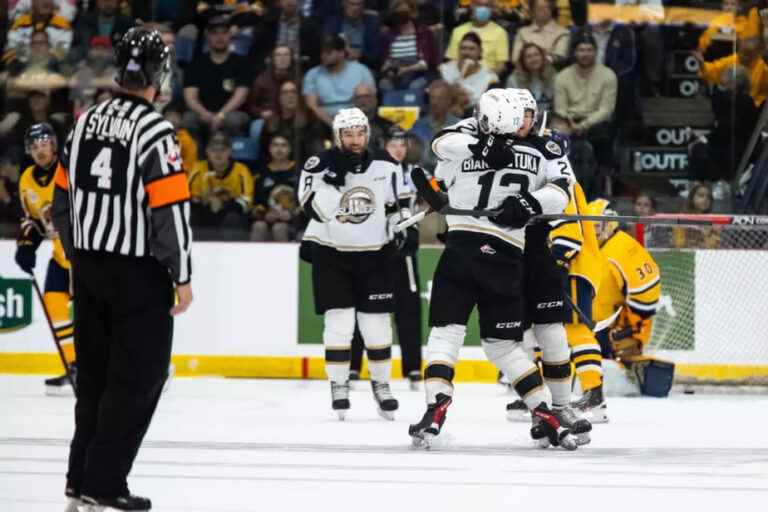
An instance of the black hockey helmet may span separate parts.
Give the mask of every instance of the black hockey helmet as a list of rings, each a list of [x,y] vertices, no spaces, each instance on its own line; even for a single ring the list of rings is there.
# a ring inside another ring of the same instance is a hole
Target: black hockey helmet
[[[55,152],[57,149],[57,137],[56,133],[51,125],[47,123],[37,123],[30,126],[26,131],[24,137],[24,146],[27,153],[29,154],[33,143],[39,140],[51,140]]]
[[[142,89],[154,85],[158,92],[162,90],[171,73],[170,64],[171,50],[164,43],[158,31],[140,27],[134,27],[127,31],[115,48],[115,54],[118,73],[116,79],[117,83],[122,87],[130,89]]]

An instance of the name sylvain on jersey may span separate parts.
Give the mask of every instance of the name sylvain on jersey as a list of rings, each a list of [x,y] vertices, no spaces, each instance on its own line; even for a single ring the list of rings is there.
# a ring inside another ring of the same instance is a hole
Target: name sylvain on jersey
[[[512,155],[513,157],[512,161],[507,165],[507,169],[521,170],[534,174],[538,173],[541,157],[532,154],[520,152],[517,152]],[[462,160],[461,168],[462,172],[476,172],[490,170],[489,166],[482,160],[470,159]]]
[[[86,141],[94,137],[101,141],[106,140],[112,142],[118,141],[122,146],[127,147],[129,143],[137,121],[125,117],[125,110],[119,110],[115,111],[111,109],[105,114],[95,112],[91,113],[85,130]]]

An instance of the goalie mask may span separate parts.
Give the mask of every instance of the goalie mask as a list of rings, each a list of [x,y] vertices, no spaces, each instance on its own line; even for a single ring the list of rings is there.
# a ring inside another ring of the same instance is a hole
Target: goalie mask
[[[620,222],[607,220],[595,222],[595,227],[598,241],[602,244],[612,236],[618,228]],[[590,202],[587,206],[587,215],[617,216],[616,211],[609,207],[609,201],[601,198]]]
[[[475,109],[475,115],[480,131],[485,134],[507,135],[516,133],[523,124],[524,116],[524,107],[516,97],[502,89],[492,89],[482,94]]]
[[[333,132],[335,145],[342,150],[344,150],[341,138],[342,130],[355,127],[363,127],[365,130],[365,146],[367,147],[370,136],[370,130],[367,116],[359,108],[349,108],[347,109],[341,109],[335,116],[333,120]]]

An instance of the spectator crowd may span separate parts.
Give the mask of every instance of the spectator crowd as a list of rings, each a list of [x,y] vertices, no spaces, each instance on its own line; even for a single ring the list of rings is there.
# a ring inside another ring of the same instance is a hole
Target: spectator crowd
[[[659,207],[659,193],[648,180],[635,183],[622,164],[625,147],[644,144],[648,133],[643,114],[647,98],[671,97],[674,69],[667,56],[684,51],[693,57],[701,88],[695,99],[713,116],[709,135],[687,139],[688,166],[672,193],[668,179],[659,190],[688,210],[697,202],[698,180],[726,183],[733,179],[768,92],[768,67],[765,60],[766,9],[761,1],[737,0],[681,2],[708,9],[708,19],[671,23],[662,18],[621,19],[605,7],[647,2],[591,2],[580,0],[8,0],[2,16],[2,118],[0,124],[0,218],[3,236],[13,236],[19,216],[17,176],[30,162],[24,152],[23,135],[32,123],[50,122],[62,142],[70,125],[86,108],[115,94],[113,46],[132,25],[155,27],[173,49],[174,76],[168,102],[161,106],[164,116],[176,127],[194,204],[193,226],[199,239],[288,241],[300,239],[305,222],[296,200],[297,175],[304,159],[332,144],[331,123],[337,110],[355,105],[369,116],[372,146],[383,151],[390,133],[405,131],[407,163],[434,167],[429,141],[442,128],[470,115],[482,92],[494,87],[530,88],[549,126],[569,138],[572,164],[589,197],[635,197],[626,207],[649,213]]]

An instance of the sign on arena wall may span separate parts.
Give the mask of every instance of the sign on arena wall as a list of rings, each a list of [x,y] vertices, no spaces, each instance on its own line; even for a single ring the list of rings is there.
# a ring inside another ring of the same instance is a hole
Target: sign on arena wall
[[[32,323],[32,311],[33,307],[32,294],[32,287],[30,279],[6,279],[0,276],[0,333],[21,329],[28,326]]]

